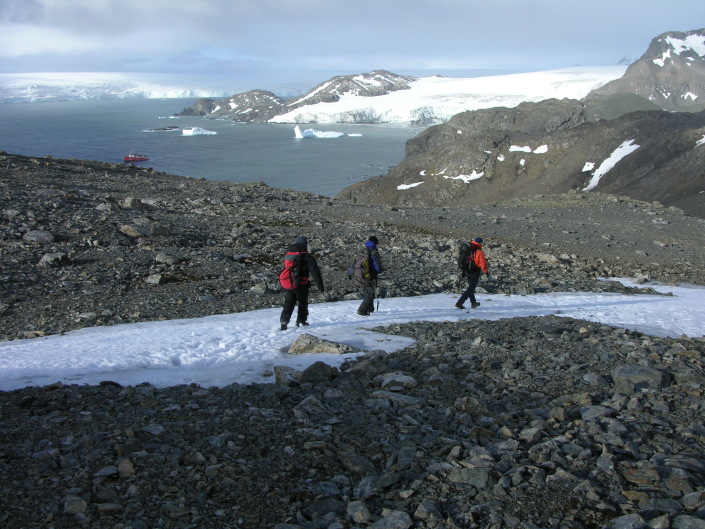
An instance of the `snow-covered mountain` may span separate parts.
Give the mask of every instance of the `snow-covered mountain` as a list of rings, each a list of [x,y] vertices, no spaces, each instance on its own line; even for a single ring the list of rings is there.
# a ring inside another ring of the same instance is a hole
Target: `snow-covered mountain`
[[[541,72],[470,78],[454,78],[435,76],[419,78],[398,75],[381,70],[363,74],[335,77],[318,85],[301,97],[282,101],[270,92],[254,91],[236,95],[223,100],[201,100],[180,115],[199,115],[215,118],[228,118],[236,121],[284,123],[404,123],[428,124],[445,121],[458,112],[499,106],[512,107],[527,101],[538,101],[550,98],[582,98],[589,92],[623,75],[626,65],[602,67],[576,67]]]
[[[68,101],[102,99],[147,98],[164,98],[223,97],[229,93],[221,88],[201,88],[190,86],[188,81],[176,79],[166,75],[152,74],[74,72],[63,73],[0,74],[0,103],[12,103],[54,101]]]
[[[653,102],[663,109],[678,111],[699,111],[705,109],[705,28],[686,32],[668,32],[655,37],[642,57],[628,67],[623,77],[612,81],[593,91],[588,97],[607,96],[624,93],[636,94]]]

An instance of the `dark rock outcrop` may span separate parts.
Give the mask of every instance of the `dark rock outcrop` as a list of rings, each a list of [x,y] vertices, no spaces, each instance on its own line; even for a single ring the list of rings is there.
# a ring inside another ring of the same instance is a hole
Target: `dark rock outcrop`
[[[584,103],[574,100],[548,100],[537,103],[524,103],[512,109],[496,108],[458,114],[445,124],[431,127],[407,142],[405,159],[385,176],[356,184],[342,191],[337,198],[372,204],[439,206],[465,206],[539,194],[551,194],[590,189],[627,196],[641,200],[657,200],[680,208],[694,215],[705,216],[705,146],[701,145],[705,134],[705,113],[633,112],[611,120],[600,119],[603,112],[611,111],[608,98],[599,102]],[[618,159],[620,146],[638,146],[632,153]],[[598,173],[604,173],[595,187],[590,183]]]

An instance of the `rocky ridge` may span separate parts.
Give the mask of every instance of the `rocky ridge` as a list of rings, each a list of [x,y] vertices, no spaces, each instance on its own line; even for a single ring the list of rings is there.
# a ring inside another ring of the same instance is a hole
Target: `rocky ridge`
[[[480,528],[527,527],[696,528],[705,526],[703,387],[703,338],[658,338],[604,325],[554,317],[395,325],[382,331],[415,338],[414,346],[390,355],[374,351],[338,370],[318,362],[302,373],[276,369],[270,385],[217,387],[121,387],[108,381],[96,387],[54,385],[1,393],[2,527],[219,528]],[[2,154],[0,158],[0,278],[3,340],[61,332],[80,327],[169,318],[192,317],[280,305],[272,276],[286,247],[298,234],[306,234],[322,268],[327,291],[314,302],[356,298],[345,274],[352,252],[372,233],[378,236],[389,272],[382,282],[384,296],[460,291],[454,260],[457,240],[483,235],[495,282],[483,282],[483,292],[523,293],[578,290],[635,291],[597,278],[621,276],[705,285],[703,221],[674,208],[599,193],[540,196],[461,209],[364,205],[256,184],[235,184],[183,178],[129,166]]]
[[[521,104],[514,108],[497,108],[466,112],[453,116],[447,123],[430,127],[407,142],[404,160],[383,176],[357,183],[343,190],[337,197],[364,203],[404,206],[458,206],[473,205],[536,194],[599,191],[644,200],[657,200],[680,208],[694,215],[705,217],[705,184],[703,180],[705,113],[673,113],[661,111],[636,111],[611,119],[601,119],[602,115],[611,113],[610,100],[588,103],[564,99]],[[628,146],[635,146],[634,151],[610,163],[617,152]],[[595,187],[590,184],[598,171],[602,175]]]

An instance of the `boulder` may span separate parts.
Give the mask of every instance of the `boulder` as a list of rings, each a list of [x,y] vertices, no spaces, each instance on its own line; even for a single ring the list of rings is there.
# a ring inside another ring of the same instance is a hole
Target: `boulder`
[[[329,354],[347,354],[360,352],[360,349],[344,344],[330,341],[308,334],[301,334],[289,348],[288,353],[293,354],[320,353]]]

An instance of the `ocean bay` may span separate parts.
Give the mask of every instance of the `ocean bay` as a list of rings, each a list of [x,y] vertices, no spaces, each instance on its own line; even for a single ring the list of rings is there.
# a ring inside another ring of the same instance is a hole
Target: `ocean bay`
[[[384,174],[403,159],[405,141],[422,131],[421,127],[382,125],[328,124],[301,124],[300,129],[312,128],[324,132],[337,132],[343,135],[325,134],[321,137],[295,138],[294,124],[247,124],[193,117],[169,117],[193,103],[195,99],[114,99],[102,100],[9,104],[0,105],[0,149],[9,153],[41,157],[72,158],[117,163],[129,152],[143,153],[151,159],[138,165],[173,174],[210,180],[241,182],[263,182],[271,186],[312,192],[332,197],[345,187],[359,181]],[[184,136],[182,129],[194,127],[217,133]]]

